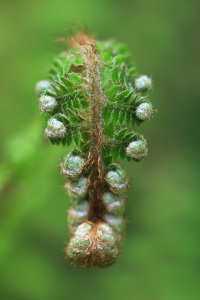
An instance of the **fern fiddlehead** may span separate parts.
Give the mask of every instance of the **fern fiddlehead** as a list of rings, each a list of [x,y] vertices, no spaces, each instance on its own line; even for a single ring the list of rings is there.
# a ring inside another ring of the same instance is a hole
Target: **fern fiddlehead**
[[[59,54],[54,61],[49,73],[49,79],[38,82],[35,89],[38,96],[41,111],[50,115],[44,136],[54,144],[73,145],[73,150],[65,155],[60,165],[61,174],[67,181],[64,186],[71,199],[72,205],[68,213],[68,230],[71,238],[66,249],[66,253],[71,262],[85,267],[96,266],[103,268],[112,265],[119,255],[121,241],[124,235],[125,223],[123,215],[125,202],[124,195],[128,188],[129,182],[126,172],[118,165],[117,161],[125,158],[129,161],[138,161],[147,156],[147,142],[142,135],[132,130],[133,126],[150,119],[153,113],[153,107],[146,94],[152,86],[151,79],[145,75],[138,77],[134,66],[131,62],[125,46],[112,40],[101,42],[95,41],[83,31],[75,37],[68,40],[72,47],[69,51]]]

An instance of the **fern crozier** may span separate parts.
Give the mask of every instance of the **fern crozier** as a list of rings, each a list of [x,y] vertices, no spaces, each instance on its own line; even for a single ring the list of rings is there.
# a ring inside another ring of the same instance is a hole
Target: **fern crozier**
[[[123,215],[126,199],[125,194],[128,189],[130,181],[125,171],[119,164],[120,160],[126,159],[130,162],[136,162],[147,156],[147,144],[145,138],[134,128],[152,117],[154,110],[146,92],[152,88],[152,80],[146,75],[138,76],[134,65],[131,61],[128,51],[125,45],[114,40],[109,40],[104,42],[96,41],[82,30],[77,36],[67,40],[70,46],[68,51],[64,51],[56,57],[49,71],[48,79],[40,81],[36,86],[35,90],[39,100],[41,112],[50,115],[44,135],[53,144],[62,144],[66,146],[71,146],[70,153],[66,153],[60,164],[60,171],[65,181],[64,188],[71,199],[71,207],[68,213],[68,230],[70,237],[65,251],[67,256],[72,263],[85,267],[95,266],[104,268],[114,264],[121,251],[121,243],[125,234],[125,225],[126,221]]]

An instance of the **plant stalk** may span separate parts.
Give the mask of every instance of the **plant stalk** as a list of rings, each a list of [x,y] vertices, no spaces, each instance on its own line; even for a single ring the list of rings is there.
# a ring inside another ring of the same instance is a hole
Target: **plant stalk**
[[[90,150],[89,156],[91,163],[89,181],[89,207],[88,220],[94,222],[103,221],[105,208],[103,202],[103,174],[102,149],[102,142],[103,138],[102,125],[102,114],[103,96],[103,92],[101,84],[101,79],[100,74],[98,57],[95,49],[92,45],[87,51],[85,56],[86,74],[86,78],[88,85],[89,109],[89,120],[91,145]]]

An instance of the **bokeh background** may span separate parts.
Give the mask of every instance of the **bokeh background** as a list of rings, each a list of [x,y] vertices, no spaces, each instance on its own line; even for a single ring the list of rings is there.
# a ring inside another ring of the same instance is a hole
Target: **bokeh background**
[[[1,300],[114,299],[164,300],[200,300],[200,228],[199,155],[200,73],[200,41],[199,37],[200,25],[199,16],[200,2],[189,0],[143,0],[139,1],[123,0],[65,0],[1,1],[0,0],[0,99],[1,104],[0,115],[0,241],[0,296]],[[63,257],[66,237],[66,213],[70,202],[61,187],[63,183],[56,166],[66,152],[66,148],[51,145],[43,140],[44,120],[40,115],[34,91],[35,83],[44,78],[54,55],[63,49],[63,45],[53,42],[56,38],[65,36],[74,23],[82,26],[87,25],[90,33],[95,33],[98,39],[114,38],[128,45],[132,56],[140,73],[152,76],[154,84],[151,100],[158,111],[150,122],[145,123],[139,130],[147,138],[149,146],[149,157],[140,163],[123,163],[133,180],[129,193],[126,214],[128,220],[127,235],[123,245],[123,253],[114,266],[108,269],[81,269],[73,266]]]

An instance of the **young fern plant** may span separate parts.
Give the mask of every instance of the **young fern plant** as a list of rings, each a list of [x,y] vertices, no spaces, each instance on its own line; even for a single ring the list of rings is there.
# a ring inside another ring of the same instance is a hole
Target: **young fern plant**
[[[126,173],[118,163],[118,160],[139,161],[147,156],[147,143],[143,136],[132,129],[135,124],[139,124],[150,119],[153,113],[153,107],[145,93],[152,87],[152,80],[145,75],[138,77],[134,67],[129,58],[127,49],[124,45],[113,40],[102,42],[95,41],[83,31],[78,36],[67,40],[72,48],[58,55],[54,61],[49,73],[49,79],[38,82],[36,86],[36,92],[42,112],[50,115],[45,132],[45,138],[49,140],[54,144],[73,145],[73,150],[64,157],[60,165],[61,173],[66,180],[64,188],[69,194],[72,205],[68,213],[68,230],[71,236],[65,251],[71,262],[84,267],[97,266],[101,268],[111,266],[119,255],[121,241],[124,235],[125,221],[123,216],[125,201],[124,195],[127,191],[129,183]]]

